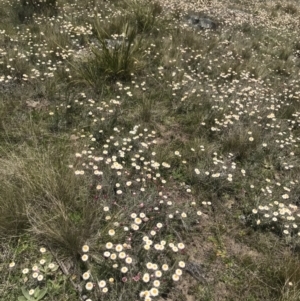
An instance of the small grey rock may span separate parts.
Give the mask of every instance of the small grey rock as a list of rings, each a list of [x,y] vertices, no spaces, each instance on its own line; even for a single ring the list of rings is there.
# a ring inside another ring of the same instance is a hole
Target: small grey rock
[[[203,17],[195,14],[190,14],[192,15],[188,15],[184,18],[187,23],[191,26],[198,29],[216,29],[217,25],[213,20],[207,17]]]
[[[199,16],[193,15],[191,17],[190,15],[189,22],[189,23],[195,25],[195,24],[199,24],[200,20]]]
[[[198,281],[204,284],[205,283],[207,282],[205,270],[205,266],[203,264],[195,262],[189,261],[191,262],[187,262],[185,268],[183,269],[187,272]]]
[[[105,39],[106,44],[108,48],[117,48],[122,46],[124,42],[123,40],[115,39],[117,40],[109,39]],[[128,44],[127,40],[125,43],[126,47]]]
[[[200,18],[199,21],[198,28],[200,25],[201,29],[215,29],[216,27],[216,23],[211,20],[212,19],[206,18]]]

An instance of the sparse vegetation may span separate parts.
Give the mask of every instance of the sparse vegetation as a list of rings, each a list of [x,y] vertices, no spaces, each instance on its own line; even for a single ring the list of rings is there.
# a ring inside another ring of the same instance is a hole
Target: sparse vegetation
[[[94,1],[44,0],[0,0],[0,296],[3,301],[72,300],[97,301],[174,300],[241,300],[300,301],[300,213],[299,209],[300,75],[299,9],[297,1],[236,1],[128,0]]]

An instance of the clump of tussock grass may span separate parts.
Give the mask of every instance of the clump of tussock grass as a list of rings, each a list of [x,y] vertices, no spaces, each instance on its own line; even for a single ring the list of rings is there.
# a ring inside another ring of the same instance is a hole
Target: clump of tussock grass
[[[89,61],[76,64],[71,63],[71,66],[75,69],[82,79],[78,81],[84,82],[96,88],[100,86],[102,80],[107,81],[123,80],[127,81],[131,78],[131,74],[141,70],[142,66],[141,61],[141,47],[142,37],[137,36],[135,29],[130,27],[128,23],[124,25],[123,33],[120,37],[120,44],[110,47],[101,33],[100,26],[97,30],[97,36],[98,46],[92,46],[92,57],[87,60]]]
[[[253,131],[248,131],[246,136],[245,134],[246,132],[245,130],[241,130],[241,127],[237,127],[227,132],[222,140],[222,146],[224,151],[226,152],[233,153],[236,158],[241,161],[248,159],[248,155],[255,151],[260,139],[260,135],[258,130],[251,132]]]
[[[29,146],[25,146],[17,151],[4,151],[1,160],[2,169],[1,170],[1,213],[4,218],[0,221],[2,237],[16,236],[28,231],[32,231],[36,235],[44,238],[54,244],[58,244],[62,249],[66,249],[75,254],[82,243],[83,235],[85,237],[87,229],[83,224],[91,226],[93,218],[84,208],[89,208],[89,206],[82,207],[88,196],[88,192],[84,189],[79,188],[79,183],[77,178],[73,174],[68,167],[63,165],[60,160],[66,157],[68,149],[63,148],[56,150],[49,148],[41,148],[34,151]],[[82,221],[89,219],[88,224]],[[82,223],[81,227],[77,227]]]
[[[156,25],[158,17],[162,11],[162,7],[158,1],[151,1],[143,2],[145,1],[128,0],[124,2],[126,5],[125,10],[129,12],[131,21],[131,25],[136,27],[137,33],[148,33],[152,32]]]
[[[291,300],[293,301],[299,299],[299,265],[297,262],[297,258],[291,258],[287,255],[281,253],[281,262],[279,262],[277,266],[274,266],[267,268],[267,262],[262,264],[266,267],[265,271],[261,270],[262,274],[267,281],[267,285],[269,285],[273,288],[271,291],[271,295],[274,299],[276,297],[280,300],[284,301]]]

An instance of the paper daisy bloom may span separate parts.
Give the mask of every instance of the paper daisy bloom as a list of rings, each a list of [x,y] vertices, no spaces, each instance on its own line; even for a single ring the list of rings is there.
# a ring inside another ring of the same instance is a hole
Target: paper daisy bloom
[[[118,257],[121,259],[124,259],[126,257],[126,253],[124,252],[120,252]]]
[[[42,281],[44,277],[42,276],[44,275],[39,274],[41,275],[38,275],[37,279],[38,281]]]
[[[94,286],[92,282],[87,282],[85,286],[86,289],[88,290],[92,290]]]
[[[141,296],[139,297],[146,297],[144,298],[149,297],[150,297],[150,293],[147,289],[146,291],[141,291],[139,295]]]
[[[157,288],[151,288],[150,291],[150,295],[154,297],[157,296],[158,296],[159,292]]]
[[[31,289],[31,291],[30,289],[28,293],[30,296],[34,294],[35,290],[34,289]]]
[[[158,265],[156,264],[152,264],[152,268],[153,270],[157,270],[158,269]]]
[[[172,251],[176,253],[177,251],[178,253],[178,249],[175,245],[172,249]]]
[[[184,268],[185,266],[185,262],[183,261],[179,261],[178,265],[180,268]]]
[[[137,224],[138,225],[142,223],[142,222],[141,218],[137,217],[134,219],[135,224]]]
[[[114,246],[113,245],[111,242],[107,242],[109,243],[106,243],[105,247],[107,248],[105,249],[110,249]]]
[[[106,287],[105,286],[102,290],[103,293],[107,293],[108,292],[108,288]]]
[[[115,230],[111,229],[110,229],[108,233],[110,236],[114,236],[115,234]]]
[[[125,260],[125,261],[127,264],[131,264],[132,262],[132,258],[131,257],[127,257]]]
[[[185,245],[183,243],[179,243],[177,246],[179,250],[181,250],[185,248]]]
[[[128,269],[127,267],[122,267],[121,270],[122,273],[127,273]]]
[[[39,274],[36,272],[35,271],[32,275],[33,278],[37,278]]]
[[[178,281],[179,280],[179,276],[177,274],[173,274],[172,277],[173,281]]]
[[[90,272],[88,271],[89,272],[85,272],[82,276],[82,277],[84,280],[88,280],[90,277]]]
[[[41,259],[40,262],[41,265],[43,265],[47,262],[46,261],[45,259]]]
[[[118,244],[115,249],[117,252],[121,252],[123,250],[123,246],[120,244]]]
[[[144,249],[147,250],[151,249],[150,248],[150,246],[151,245],[148,244],[144,245]]]
[[[15,266],[15,262],[11,262],[9,265],[10,269],[11,268]]]
[[[159,287],[160,285],[160,281],[159,280],[155,280],[153,283],[154,288],[155,287]]]
[[[179,276],[183,275],[182,274],[182,270],[180,269],[176,269],[175,274]]]
[[[147,269],[152,269],[153,267],[152,263],[150,262],[149,261],[146,265]]]
[[[104,288],[106,285],[106,281],[104,280],[102,280],[98,282],[99,289],[100,288]]]
[[[82,248],[82,251],[86,253],[87,252],[89,251],[89,246],[88,245],[84,245]]]
[[[148,281],[149,283],[150,277],[149,273],[145,273],[142,278],[143,281],[147,283]]]
[[[88,255],[84,254],[81,258],[83,262],[84,260],[84,262],[88,260]]]

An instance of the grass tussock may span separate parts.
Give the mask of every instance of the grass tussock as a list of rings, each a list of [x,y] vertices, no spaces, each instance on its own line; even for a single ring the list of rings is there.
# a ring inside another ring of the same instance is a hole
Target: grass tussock
[[[128,23],[124,25],[123,32],[117,39],[115,35],[113,40],[103,38],[103,33],[101,33],[100,25],[97,25],[96,45],[92,46],[91,55],[92,57],[86,62],[71,65],[79,74],[82,78],[83,81],[94,87],[101,85],[100,79],[111,81],[122,80],[129,80],[133,74],[142,69],[142,65],[138,56],[141,52],[142,42],[141,37],[138,37],[134,28],[130,27]]]
[[[87,200],[88,192],[78,189],[79,181],[70,170],[67,166],[62,165],[62,160],[67,159],[67,155],[68,149],[64,148],[57,150],[49,148],[47,149],[34,149],[25,147],[17,151],[6,151],[1,158],[1,183],[1,233],[3,233],[3,237],[12,236],[20,236],[29,230],[52,243],[56,243],[61,247],[75,254],[81,246],[82,242],[91,228],[86,229],[83,225],[88,225],[92,227],[92,216],[95,212],[86,212],[87,206],[83,205]],[[81,223],[82,221],[82,227],[78,228],[74,221]]]

